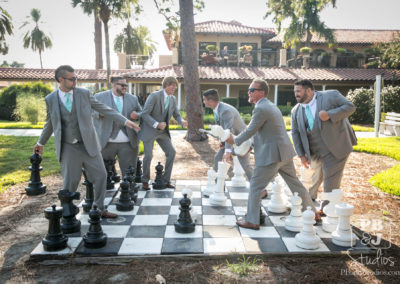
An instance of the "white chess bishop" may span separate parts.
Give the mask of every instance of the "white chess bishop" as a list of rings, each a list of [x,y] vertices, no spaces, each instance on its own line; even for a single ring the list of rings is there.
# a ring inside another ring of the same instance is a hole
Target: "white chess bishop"
[[[303,212],[302,216],[303,222],[303,226],[300,233],[296,234],[295,239],[295,245],[301,248],[311,250],[318,249],[320,246],[321,240],[316,234],[315,230],[313,226],[315,222],[315,213],[312,211],[310,205],[306,208],[308,209]]]
[[[329,202],[323,209],[323,211],[326,215],[327,216],[322,218],[322,229],[327,232],[331,233],[335,230],[336,230],[338,223],[338,216],[336,213],[336,205],[339,204],[343,196],[343,192],[339,189],[335,189],[331,191],[333,192],[323,192],[321,196],[322,201],[323,200],[328,200]]]
[[[338,246],[347,247],[353,247],[356,243],[356,236],[352,231],[350,222],[350,218],[353,214],[354,210],[354,206],[345,202],[335,205],[336,213],[339,217],[339,221],[338,225],[336,229],[332,234],[332,242]]]
[[[296,232],[300,232],[303,226],[302,219],[302,214],[301,209],[302,199],[298,196],[298,192],[294,192],[294,194],[290,199],[291,206],[291,210],[290,214],[286,220],[285,221],[285,229],[289,231]]]
[[[211,131],[210,131],[212,135],[219,138],[221,142],[225,142],[230,136],[231,134],[229,129],[225,129],[225,130],[219,125],[211,125]],[[235,144],[233,146],[234,151],[236,155],[243,156],[250,151],[250,149],[252,144],[251,140],[248,140],[244,142],[239,146]]]
[[[207,183],[206,187],[203,192],[205,196],[209,197],[212,193],[214,193],[216,185],[215,180],[217,176],[217,174],[214,170],[213,167],[209,167],[211,168],[207,171]]]
[[[227,178],[227,174],[231,164],[221,161],[219,162],[218,162],[217,183],[215,187],[214,193],[210,196],[210,204],[216,206],[224,206],[226,202],[227,198],[224,193],[225,179]]]
[[[244,176],[245,172],[242,167],[237,156],[234,156],[233,159],[233,171],[234,175],[231,181],[232,183],[232,187],[246,187],[246,180]]]

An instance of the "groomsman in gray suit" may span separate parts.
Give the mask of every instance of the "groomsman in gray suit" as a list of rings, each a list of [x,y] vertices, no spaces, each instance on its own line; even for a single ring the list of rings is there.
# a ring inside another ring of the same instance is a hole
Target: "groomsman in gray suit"
[[[111,119],[96,111],[93,111],[94,123],[100,142],[102,150],[101,152],[104,160],[114,160],[116,155],[117,156],[122,175],[125,176],[126,169],[130,166],[136,168],[137,161],[139,140],[136,131],[125,126],[120,126]],[[125,78],[120,76],[111,76],[110,81],[113,89],[96,94],[95,97],[97,100],[118,111],[124,116],[134,120],[138,119],[142,109],[139,103],[137,96],[130,94],[126,92],[128,85]]]
[[[47,115],[46,122],[40,137],[37,143],[34,147],[35,152],[43,153],[43,147],[54,132],[55,146],[57,157],[61,165],[61,172],[63,179],[63,187],[72,192],[76,191],[80,181],[83,167],[86,171],[89,179],[94,184],[94,202],[102,212],[102,218],[116,218],[117,215],[107,211],[104,206],[104,201],[106,186],[106,172],[100,151],[101,149],[93,123],[91,114],[93,109],[112,119],[120,126],[126,125],[127,127],[139,129],[137,125],[123,116],[118,112],[99,102],[93,97],[87,89],[76,88],[77,78],[72,67],[68,65],[62,65],[55,70],[55,79],[59,84],[59,88],[50,94],[46,96],[45,100],[47,109]]]
[[[159,91],[151,93],[147,99],[144,106],[141,117],[141,129],[139,132],[139,138],[143,141],[144,149],[142,188],[145,190],[149,190],[150,168],[154,143],[156,140],[166,155],[166,162],[164,174],[164,179],[167,183],[167,188],[176,188],[171,182],[170,183],[173,164],[176,152],[171,142],[171,137],[169,131],[169,122],[172,115],[182,127],[187,127],[187,122],[183,119],[181,117],[178,110],[176,100],[173,94],[177,88],[178,82],[175,77],[165,77],[162,82],[163,89]]]
[[[324,192],[330,192],[334,189],[339,189],[343,173],[345,164],[352,150],[352,146],[357,144],[357,139],[347,118],[355,111],[355,106],[336,90],[321,91],[315,92],[312,83],[308,80],[301,80],[294,83],[294,91],[296,99],[298,103],[292,110],[291,116],[292,122],[292,136],[296,152],[300,158],[303,165],[307,168],[311,166],[314,170],[310,192],[311,198],[316,199],[319,187],[324,181]],[[321,210],[328,202],[324,200],[321,204]]]
[[[231,135],[227,142],[231,144],[241,145],[245,141],[254,136],[254,146],[255,166],[254,173],[250,182],[250,189],[248,201],[247,214],[245,219],[237,222],[238,226],[251,229],[258,230],[260,226],[260,213],[262,191],[266,186],[274,177],[278,173],[282,176],[292,192],[297,192],[302,199],[303,210],[310,206],[315,212],[315,208],[308,192],[297,177],[293,161],[295,154],[289,138],[286,132],[284,121],[280,110],[265,97],[268,93],[268,87],[267,82],[261,79],[254,79],[248,91],[249,98],[249,102],[255,104],[251,121],[246,129],[240,135],[235,138]],[[316,219],[320,220],[319,214],[316,214]]]

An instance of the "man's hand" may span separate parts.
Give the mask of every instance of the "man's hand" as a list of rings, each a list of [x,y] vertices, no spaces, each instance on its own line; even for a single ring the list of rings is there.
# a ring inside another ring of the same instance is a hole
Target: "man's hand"
[[[224,162],[228,163],[230,162],[231,154],[230,152],[225,152],[222,159]]]
[[[323,110],[322,109],[319,113],[319,118],[320,116],[321,121],[326,121],[330,119],[330,117],[327,111]]]
[[[33,152],[36,153],[36,152],[40,154],[41,156],[43,152],[43,146],[39,146],[37,143],[34,147]]]
[[[140,127],[135,123],[133,121],[127,120],[126,125],[128,127],[133,129],[133,128],[137,130],[138,132],[140,129]]]
[[[310,164],[306,157],[307,156],[300,156],[301,162],[305,168],[309,168]]]
[[[163,130],[166,128],[166,122],[160,122],[157,126],[158,129]]]
[[[130,118],[134,120],[137,120],[139,117],[138,113],[136,111],[132,111],[131,115],[130,113]]]
[[[187,128],[188,126],[188,122],[187,121],[182,119],[182,124],[184,128]]]
[[[99,118],[104,118],[104,115],[101,113],[99,113]]]
[[[232,145],[234,144],[234,139],[232,134],[230,134],[230,135],[226,141],[224,141]]]

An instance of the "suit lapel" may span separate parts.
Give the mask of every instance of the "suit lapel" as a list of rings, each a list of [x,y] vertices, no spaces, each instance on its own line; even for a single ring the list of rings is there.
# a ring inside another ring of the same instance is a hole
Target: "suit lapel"
[[[123,116],[128,117],[127,110],[128,106],[127,105],[127,101],[125,99],[126,94],[125,93],[122,97],[123,107],[122,111],[122,115],[125,115]]]
[[[318,126],[321,131],[321,120],[319,118],[319,111],[322,110],[322,96],[317,92],[315,92],[317,103],[316,113],[315,118],[317,121]]]
[[[55,94],[55,98],[54,100],[57,105],[56,109],[55,107],[56,112],[55,110],[56,119],[57,121],[61,121],[61,109],[60,109],[62,101],[61,103],[59,96],[59,92],[57,89],[57,92]]]
[[[73,97],[74,105],[75,109],[76,107],[75,111],[77,115],[78,120],[78,124],[80,123],[81,119],[80,115],[81,115],[80,109],[81,103],[81,96],[78,95],[78,92],[75,91],[77,89],[74,89],[74,98]]]
[[[298,126],[300,130],[301,133],[306,133],[306,129],[304,117],[304,109],[300,104],[299,106],[296,114],[297,116]]]

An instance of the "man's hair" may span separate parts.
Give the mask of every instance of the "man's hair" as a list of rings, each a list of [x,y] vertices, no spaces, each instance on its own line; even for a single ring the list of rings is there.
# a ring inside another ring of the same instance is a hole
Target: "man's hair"
[[[203,94],[204,98],[205,96],[207,100],[212,100],[216,102],[219,102],[219,95],[217,90],[215,89],[208,89],[210,90],[206,90]]]
[[[301,85],[304,89],[309,88],[312,90],[314,90],[314,88],[312,82],[308,80],[304,79],[305,80],[299,80],[294,83],[295,87],[297,85]]]
[[[120,80],[126,80],[126,78],[120,75],[110,75],[109,80],[110,83],[115,83],[119,81]]]
[[[64,77],[65,76],[67,72],[74,72],[74,69],[69,65],[60,65],[55,71],[55,78],[57,82],[59,82],[58,78],[60,77]]]
[[[260,90],[261,88],[264,92],[265,97],[267,95],[269,91],[269,87],[266,81],[260,78],[257,78],[253,80],[252,83],[258,83]]]
[[[172,84],[174,84],[178,85],[178,82],[176,78],[172,76],[167,76],[169,77],[165,77],[162,82],[162,87],[164,88]]]

